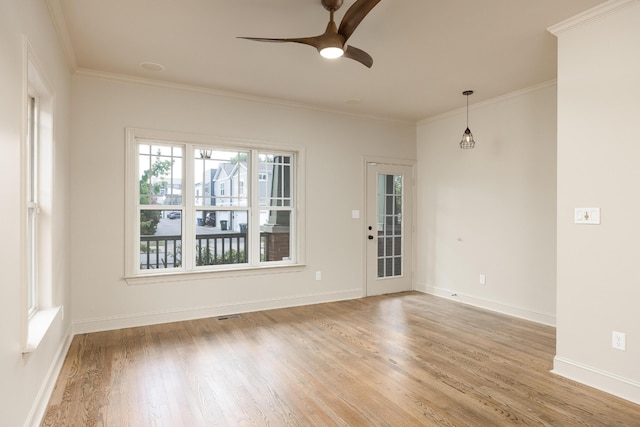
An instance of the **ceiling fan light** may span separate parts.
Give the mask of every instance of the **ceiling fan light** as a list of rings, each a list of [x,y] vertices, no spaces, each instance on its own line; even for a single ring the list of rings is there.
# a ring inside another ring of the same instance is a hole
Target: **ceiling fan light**
[[[344,53],[343,49],[342,49],[338,47],[327,47],[320,50],[320,54],[325,58],[327,58],[332,59],[341,57]]]

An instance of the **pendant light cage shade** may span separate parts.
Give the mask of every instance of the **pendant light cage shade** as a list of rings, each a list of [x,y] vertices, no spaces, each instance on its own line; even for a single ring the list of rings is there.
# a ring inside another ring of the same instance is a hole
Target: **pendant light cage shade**
[[[471,149],[475,147],[475,142],[472,134],[469,128],[468,123],[469,123],[468,116],[469,110],[468,103],[468,99],[469,95],[473,94],[473,90],[468,90],[461,93],[467,97],[467,104],[466,108],[467,120],[467,125],[466,129],[463,134],[460,144],[460,149]]]
[[[473,138],[473,136],[469,128],[467,128],[463,134],[462,139],[460,143],[460,148],[465,149],[470,149],[474,148],[475,144],[475,142]]]

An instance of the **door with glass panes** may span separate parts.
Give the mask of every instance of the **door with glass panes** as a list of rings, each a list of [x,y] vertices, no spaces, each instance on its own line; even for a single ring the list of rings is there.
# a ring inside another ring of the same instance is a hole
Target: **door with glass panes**
[[[412,289],[412,194],[412,166],[376,163],[367,163],[367,174],[366,253],[366,269],[367,273],[366,288],[367,296],[407,291]]]

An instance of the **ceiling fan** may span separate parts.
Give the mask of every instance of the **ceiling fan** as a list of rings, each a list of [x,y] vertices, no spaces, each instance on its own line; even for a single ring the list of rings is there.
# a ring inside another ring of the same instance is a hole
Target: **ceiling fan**
[[[342,56],[357,61],[370,68],[373,64],[373,59],[369,54],[360,49],[346,44],[348,40],[358,26],[366,16],[381,0],[358,0],[347,10],[338,28],[334,20],[334,12],[342,6],[344,0],[321,0],[322,6],[330,12],[330,20],[324,33],[318,36],[298,38],[272,38],[238,37],[244,39],[263,42],[293,42],[312,46],[316,48],[323,57],[332,58],[336,58]]]

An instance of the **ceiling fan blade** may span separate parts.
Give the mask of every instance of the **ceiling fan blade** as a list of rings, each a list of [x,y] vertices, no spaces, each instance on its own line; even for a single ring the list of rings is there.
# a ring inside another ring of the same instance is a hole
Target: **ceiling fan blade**
[[[356,48],[352,46],[348,46],[344,53],[343,57],[355,60],[359,62],[369,68],[373,65],[373,60],[371,56],[363,50]]]
[[[365,17],[381,0],[357,0],[346,12],[340,24],[338,31],[345,39],[345,42],[351,36],[357,27]]]
[[[293,38],[268,38],[246,37],[237,37],[237,38],[255,41],[264,42],[273,42],[280,43],[291,42],[303,44],[312,46],[318,49],[318,44],[320,37],[316,36],[317,37]]]

